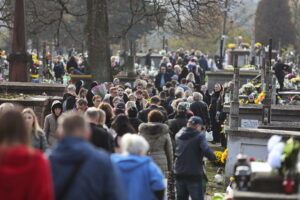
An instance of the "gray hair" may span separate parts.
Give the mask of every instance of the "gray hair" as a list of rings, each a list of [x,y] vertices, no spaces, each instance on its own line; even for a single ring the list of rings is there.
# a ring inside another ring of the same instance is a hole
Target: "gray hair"
[[[68,84],[67,91],[71,92],[75,92],[76,90],[76,86],[74,84],[70,84],[69,86]]]
[[[121,140],[121,147],[122,153],[126,153],[136,155],[141,155],[139,156],[145,155],[149,149],[149,145],[147,141],[141,136],[140,135],[127,133],[127,134],[124,135]]]
[[[90,107],[92,108],[88,108],[85,113],[85,117],[89,119],[99,119],[100,115],[100,109],[94,108],[96,107]]]
[[[202,94],[198,92],[194,92],[193,95],[194,102],[195,101],[202,101],[203,99],[203,98]]]
[[[0,106],[0,113],[3,113],[7,111],[13,110],[15,106],[11,103],[2,103]]]

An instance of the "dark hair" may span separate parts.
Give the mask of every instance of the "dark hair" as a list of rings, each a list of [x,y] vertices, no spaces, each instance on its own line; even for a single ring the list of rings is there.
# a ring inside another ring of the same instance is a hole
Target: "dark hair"
[[[83,106],[87,106],[88,102],[84,99],[81,98],[76,101],[76,105]]]
[[[164,91],[160,92],[159,95],[160,99],[165,99],[167,97],[167,93]]]
[[[168,81],[165,86],[167,87],[165,88],[168,88],[172,87],[172,83],[169,81]]]
[[[0,143],[1,145],[8,146],[16,144],[21,144],[25,145],[30,146],[30,135],[27,130],[25,123],[25,121],[21,112],[14,110],[10,110],[0,115]]]
[[[169,96],[174,97],[175,95],[175,88],[171,87],[173,88],[170,88],[168,92],[169,92]]]
[[[123,88],[121,89],[125,90],[125,87],[121,85],[118,85],[117,89],[118,88]]]
[[[201,90],[201,86],[199,84],[195,84],[194,86],[194,90],[197,92],[200,92]]]
[[[147,83],[146,88],[152,88],[154,86],[150,83]]]
[[[155,104],[159,104],[160,102],[160,98],[157,96],[153,96],[150,101],[151,103]]]
[[[122,136],[127,133],[136,133],[136,131],[132,125],[131,124],[128,117],[124,114],[119,114],[113,121],[111,127],[117,134],[117,136]]]
[[[148,122],[156,122],[163,123],[164,119],[165,119],[163,113],[161,111],[157,110],[152,110],[148,115]]]
[[[138,111],[136,107],[132,107],[128,109],[127,112],[129,118],[136,118],[138,113]]]
[[[173,80],[171,81],[172,87],[176,87],[177,83],[177,81],[175,80]]]
[[[185,78],[182,78],[181,80],[181,84],[186,84],[187,82]]]

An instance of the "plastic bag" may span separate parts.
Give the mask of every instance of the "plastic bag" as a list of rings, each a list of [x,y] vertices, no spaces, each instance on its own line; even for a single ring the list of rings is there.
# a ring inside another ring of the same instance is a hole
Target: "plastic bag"
[[[205,136],[206,136],[206,140],[209,142],[212,142],[214,138],[213,137],[213,131],[208,131],[210,132],[206,131]]]

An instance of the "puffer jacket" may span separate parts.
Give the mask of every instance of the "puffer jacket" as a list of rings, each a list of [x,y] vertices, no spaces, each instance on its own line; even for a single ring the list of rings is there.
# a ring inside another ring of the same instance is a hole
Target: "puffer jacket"
[[[171,139],[169,133],[169,129],[167,125],[166,124],[149,122],[150,123],[142,123],[139,127],[139,134],[145,138],[148,142],[150,146],[149,153],[148,155],[152,157],[153,161],[158,165],[166,177],[168,171],[172,171],[173,165],[173,149]]]

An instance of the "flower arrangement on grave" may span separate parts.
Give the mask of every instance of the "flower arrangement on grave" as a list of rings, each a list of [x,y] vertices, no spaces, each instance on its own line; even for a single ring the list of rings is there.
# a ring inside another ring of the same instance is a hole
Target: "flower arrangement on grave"
[[[285,76],[289,79],[288,80],[294,79],[292,78],[296,78],[296,74],[292,73],[290,73]]]
[[[300,83],[300,77],[294,77],[296,78],[292,78],[291,81],[293,84],[298,84],[299,81]]]
[[[254,47],[258,49],[262,47],[262,44],[258,42],[256,43],[255,43]]]
[[[254,85],[250,82],[248,83],[243,85],[240,91],[240,93],[247,95],[249,95],[254,92],[256,91],[256,89]]]
[[[236,44],[232,43],[229,43],[227,46],[228,48],[233,50],[233,49],[237,48]]]
[[[255,69],[255,65],[248,64],[241,67],[243,69]]]
[[[227,65],[223,68],[226,70],[234,70],[234,67],[231,65]]]
[[[297,170],[298,156],[298,155],[300,151],[300,142],[296,140],[293,136],[288,140],[285,142],[282,141],[282,137],[280,136],[274,135],[276,136],[272,136],[268,142],[268,159],[267,161],[273,170],[278,170],[279,174],[284,177],[282,184],[284,190],[286,194],[292,194],[295,190],[295,178]]]
[[[282,175],[287,171],[292,170],[296,170],[298,159],[298,154],[300,150],[300,142],[294,139],[296,138],[292,137],[288,140],[285,142],[282,141],[282,137],[280,136],[274,135],[276,136],[272,136],[268,142],[268,153],[269,151],[268,158],[268,163],[272,168],[273,169],[278,169],[279,171]]]
[[[265,91],[262,91],[254,101],[255,104],[260,104],[264,101],[265,97]]]
[[[249,48],[250,46],[250,44],[246,42],[244,42],[239,45],[243,48]]]
[[[37,55],[32,55],[32,59],[35,64],[38,64],[39,62],[38,58],[37,60]]]

